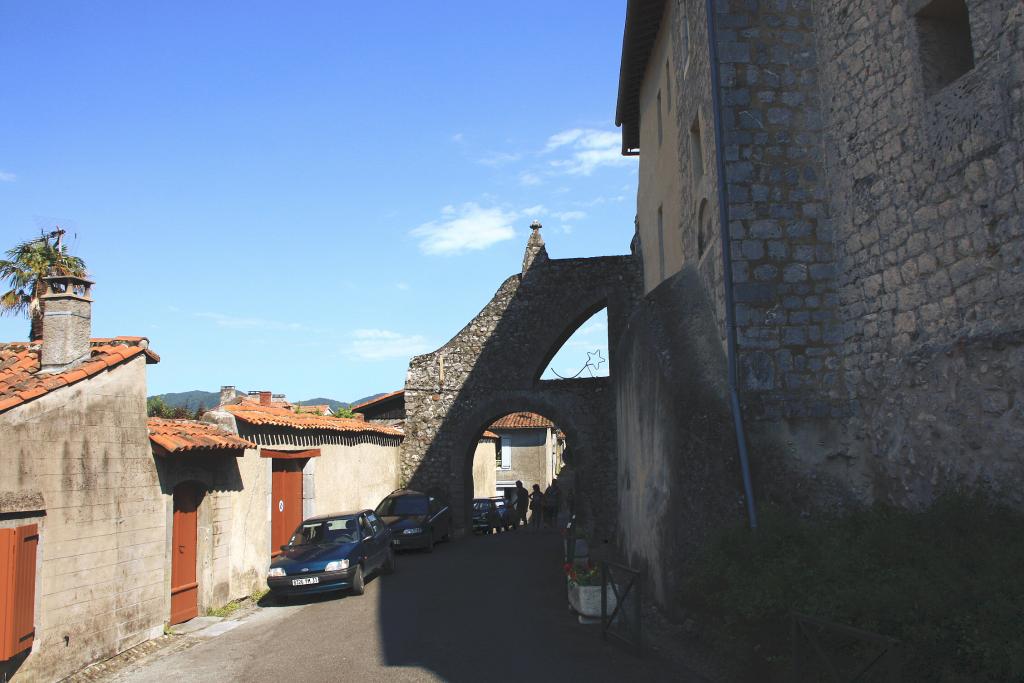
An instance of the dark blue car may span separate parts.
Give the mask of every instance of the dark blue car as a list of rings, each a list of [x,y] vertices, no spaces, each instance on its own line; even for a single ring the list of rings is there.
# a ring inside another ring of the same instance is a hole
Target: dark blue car
[[[273,596],[280,598],[349,589],[353,595],[363,595],[365,577],[373,572],[392,573],[396,567],[395,555],[391,547],[392,532],[371,509],[361,511],[317,516],[303,521],[296,530],[287,545],[281,546],[281,554],[273,560],[268,573],[268,586]]]

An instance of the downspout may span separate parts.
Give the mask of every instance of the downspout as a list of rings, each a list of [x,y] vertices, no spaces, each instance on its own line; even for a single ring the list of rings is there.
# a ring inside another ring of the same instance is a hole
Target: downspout
[[[737,338],[732,275],[732,263],[729,239],[729,211],[727,197],[721,101],[721,95],[717,35],[716,6],[715,0],[706,0],[706,14],[715,144],[715,156],[717,176],[717,190],[723,270],[723,277],[727,334],[727,350],[729,394],[735,434],[738,448],[750,527],[753,531],[757,529],[757,516],[753,493],[746,438],[738,390],[737,355]]]

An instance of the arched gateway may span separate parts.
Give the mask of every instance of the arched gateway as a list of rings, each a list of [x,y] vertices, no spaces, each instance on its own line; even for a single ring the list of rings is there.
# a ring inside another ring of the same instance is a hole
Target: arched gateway
[[[611,382],[616,369],[614,343],[640,294],[639,274],[633,257],[625,256],[551,260],[547,255],[537,222],[527,244],[522,273],[509,277],[479,314],[438,351],[412,358],[405,386],[406,420],[402,456],[402,477],[412,488],[444,490],[449,499],[457,525],[464,528],[472,495],[472,458],[479,434],[498,417],[517,410],[541,413],[565,430],[576,476],[578,506],[592,521],[598,533],[607,534],[613,529],[616,506],[615,413]],[[559,348],[583,322],[603,307],[607,307],[611,377],[564,380],[540,380],[541,375]]]

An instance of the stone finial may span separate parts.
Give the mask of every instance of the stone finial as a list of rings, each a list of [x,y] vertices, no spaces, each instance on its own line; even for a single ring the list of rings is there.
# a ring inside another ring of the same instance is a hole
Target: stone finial
[[[540,233],[541,225],[540,221],[534,220],[531,224],[531,235],[528,241],[523,261],[523,275],[537,263],[542,263],[548,260],[544,241]]]

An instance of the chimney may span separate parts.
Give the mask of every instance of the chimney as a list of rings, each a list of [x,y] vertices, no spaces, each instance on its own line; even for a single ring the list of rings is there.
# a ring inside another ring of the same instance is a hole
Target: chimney
[[[260,405],[269,406],[272,404],[272,393],[269,391],[259,391],[259,401]]]
[[[530,225],[532,232],[528,241],[523,261],[523,275],[536,263],[541,264],[548,260],[545,244],[540,234],[540,230],[542,225],[539,221],[535,220]]]
[[[41,363],[40,372],[48,373],[62,372],[88,359],[91,354],[91,287],[94,283],[84,278],[72,276],[52,276],[44,278],[44,293],[40,299],[43,312],[43,329]]]
[[[220,391],[219,405],[225,405],[235,398],[236,394],[235,385],[222,385]]]

